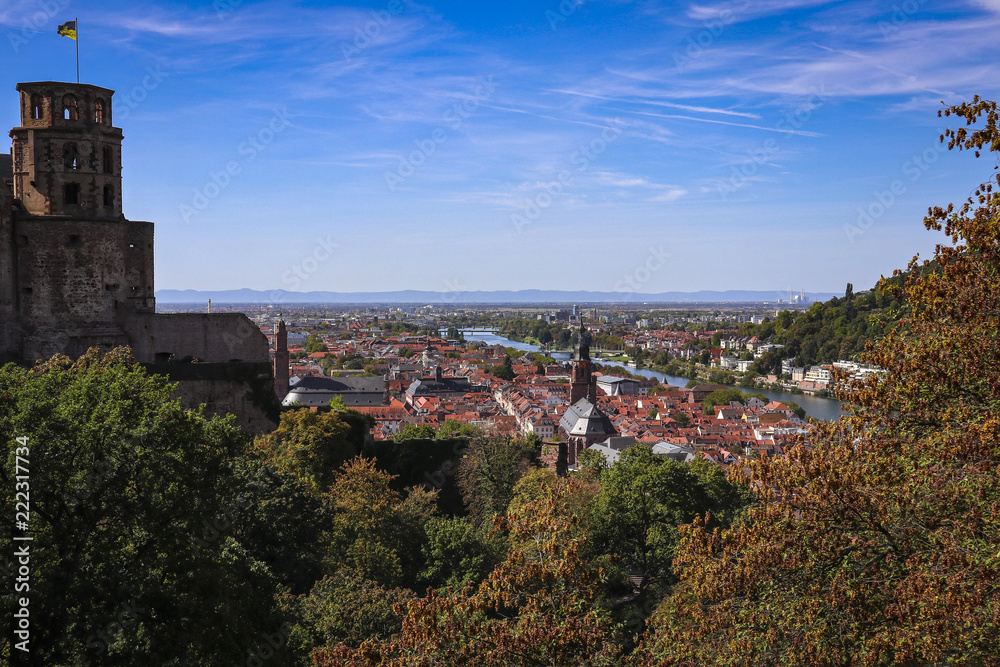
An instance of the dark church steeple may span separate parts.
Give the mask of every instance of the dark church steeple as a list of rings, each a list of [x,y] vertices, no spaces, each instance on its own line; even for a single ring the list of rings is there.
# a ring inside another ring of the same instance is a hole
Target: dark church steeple
[[[582,398],[587,398],[593,404],[596,400],[596,384],[592,376],[592,365],[590,354],[591,335],[581,321],[577,343],[574,349],[573,358],[570,394],[570,405],[574,404]]]

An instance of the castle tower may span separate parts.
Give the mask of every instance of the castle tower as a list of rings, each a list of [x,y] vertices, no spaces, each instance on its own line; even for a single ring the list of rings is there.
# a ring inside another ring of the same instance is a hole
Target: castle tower
[[[77,218],[122,219],[121,182],[121,158],[122,130],[112,126],[112,90],[85,84],[36,82],[19,84],[21,126],[11,130],[13,158],[14,194],[29,215],[70,216]]]
[[[275,392],[279,401],[284,399],[289,390],[289,356],[287,342],[287,332],[284,320],[280,320],[275,331],[275,350],[273,371]]]
[[[11,130],[13,155],[0,154],[0,360],[29,364],[57,353],[76,358],[92,347],[102,350],[128,345],[137,361],[179,383],[178,392],[189,408],[204,404],[211,413],[236,412],[241,424],[253,433],[274,429],[273,408],[261,399],[273,389],[266,336],[243,313],[197,313],[155,314],[153,223],[127,220],[122,213],[121,129],[112,126],[112,90],[90,85],[52,82],[18,83],[20,125]],[[287,352],[284,358],[284,389],[288,384]]]
[[[596,385],[592,376],[592,364],[590,356],[590,349],[591,335],[581,322],[576,346],[573,353],[573,358],[569,404],[573,405],[582,398],[587,398],[591,403],[595,403],[595,391]]]
[[[112,125],[112,90],[85,84],[50,82],[18,83],[20,126],[11,129],[12,146],[13,224],[9,257],[16,270],[16,344],[24,360],[44,359],[58,352],[74,357],[93,346],[104,349],[129,343],[124,320],[133,315],[155,312],[153,276],[153,224],[126,220],[122,213],[121,188],[121,130]]]

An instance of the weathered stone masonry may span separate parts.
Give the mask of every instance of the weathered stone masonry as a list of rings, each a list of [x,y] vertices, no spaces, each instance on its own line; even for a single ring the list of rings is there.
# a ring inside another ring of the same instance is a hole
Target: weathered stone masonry
[[[211,411],[236,413],[241,423],[256,432],[269,428],[277,408],[272,391],[262,391],[263,384],[273,387],[266,337],[242,314],[155,315],[153,223],[127,220],[122,213],[122,130],[113,126],[112,90],[85,84],[37,82],[19,84],[21,126],[11,129],[12,155],[0,155],[0,362],[13,361],[26,364],[61,353],[75,358],[92,346],[105,350],[128,344],[139,361],[181,383],[178,391],[187,405],[206,403]]]

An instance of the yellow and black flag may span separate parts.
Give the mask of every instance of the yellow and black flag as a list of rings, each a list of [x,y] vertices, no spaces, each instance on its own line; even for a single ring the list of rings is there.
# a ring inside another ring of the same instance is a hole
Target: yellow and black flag
[[[77,40],[77,23],[75,19],[64,23],[58,26],[58,34],[64,37],[68,37],[74,40]]]

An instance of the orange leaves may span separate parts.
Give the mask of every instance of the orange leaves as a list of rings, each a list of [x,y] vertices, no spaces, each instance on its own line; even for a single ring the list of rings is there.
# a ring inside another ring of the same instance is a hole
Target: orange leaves
[[[410,602],[400,634],[387,642],[369,642],[356,649],[340,646],[314,652],[314,663],[321,667],[329,665],[394,665],[400,667],[422,665],[474,665],[487,667],[505,665],[618,664],[617,654],[609,642],[610,622],[591,605],[599,572],[581,557],[579,543],[572,538],[573,517],[562,512],[574,481],[560,480],[536,499],[517,504],[497,525],[508,536],[512,546],[506,558],[479,587],[441,595],[430,591],[425,599]]]
[[[859,383],[852,415],[818,430],[810,444],[790,449],[784,460],[757,460],[750,468],[750,483],[759,501],[733,529],[709,532],[700,520],[681,530],[682,544],[674,566],[682,570],[682,581],[654,619],[653,627],[636,656],[635,664],[758,664],[762,665],[835,664],[1000,664],[1000,647],[995,630],[1000,613],[1000,418],[1000,203],[992,184],[984,184],[962,207],[932,208],[925,222],[928,228],[942,230],[957,246],[939,246],[933,263],[913,261],[904,286],[879,285],[905,298],[913,312],[868,352],[866,360],[889,369],[888,374]],[[985,119],[985,128],[945,132],[952,148],[1000,151],[996,103],[977,99],[944,112],[964,118],[970,126]]]

